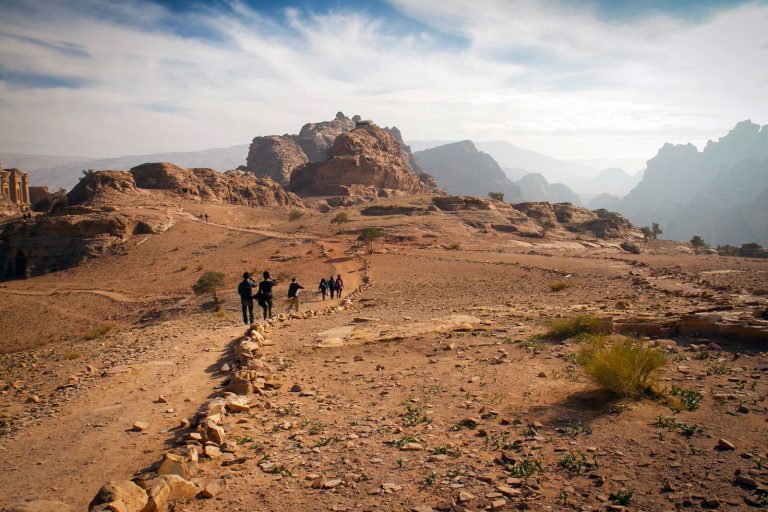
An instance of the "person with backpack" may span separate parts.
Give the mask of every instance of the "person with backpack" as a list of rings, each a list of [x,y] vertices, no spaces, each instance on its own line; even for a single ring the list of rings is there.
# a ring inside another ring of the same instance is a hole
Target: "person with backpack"
[[[272,279],[268,271],[263,271],[263,280],[259,283],[258,288],[257,299],[260,306],[263,310],[263,316],[265,320],[272,318],[272,311],[273,301],[272,288],[277,285],[277,280]]]
[[[336,292],[337,298],[341,298],[342,292],[344,285],[342,279],[340,275],[338,275],[334,285]]]
[[[330,299],[334,299],[335,287],[335,282],[333,276],[334,275],[331,275],[328,281],[328,285],[330,293]]]
[[[319,289],[322,296],[322,300],[325,301],[326,299],[327,292],[329,287],[327,282],[326,282],[325,278],[321,278],[320,284],[319,285]]]
[[[300,305],[299,296],[299,290],[303,289],[303,286],[302,286],[296,282],[296,278],[292,278],[291,282],[288,288],[288,303],[287,312],[290,312],[291,308],[295,308],[295,310],[298,314]]]
[[[254,306],[253,301],[253,294],[252,290],[258,286],[256,282],[250,276],[249,272],[245,272],[243,275],[243,279],[238,286],[237,291],[241,299],[242,312],[243,316],[243,320],[246,325],[254,323],[254,315],[253,310]],[[250,317],[250,323],[248,321]]]

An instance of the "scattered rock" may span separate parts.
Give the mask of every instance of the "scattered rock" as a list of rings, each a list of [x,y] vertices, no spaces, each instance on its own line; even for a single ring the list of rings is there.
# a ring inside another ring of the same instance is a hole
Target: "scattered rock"
[[[212,498],[221,494],[227,490],[228,484],[227,480],[223,478],[219,478],[214,480],[209,481],[203,488],[201,495],[206,498]]]

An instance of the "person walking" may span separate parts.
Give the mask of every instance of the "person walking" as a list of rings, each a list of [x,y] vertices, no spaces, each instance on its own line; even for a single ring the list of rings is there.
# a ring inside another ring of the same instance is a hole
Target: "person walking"
[[[243,279],[238,286],[237,290],[240,297],[243,317],[243,320],[246,325],[254,323],[254,318],[253,289],[258,287],[257,283],[253,280],[248,272],[243,273]]]
[[[335,287],[337,298],[341,298],[342,292],[344,285],[342,279],[340,275],[338,275],[335,284],[334,288]]]
[[[322,296],[322,300],[325,301],[326,299],[327,292],[329,287],[327,282],[326,282],[325,278],[321,278],[320,284],[319,285],[319,289]]]
[[[330,299],[334,299],[335,287],[335,282],[333,276],[334,275],[331,275],[328,281],[328,285],[330,293]]]
[[[272,317],[273,296],[272,292],[272,288],[277,285],[277,281],[272,279],[268,271],[263,271],[263,280],[259,283],[257,296],[259,305],[262,307],[264,320],[271,319]]]
[[[290,312],[291,308],[294,308],[297,313],[299,312],[300,303],[299,296],[299,290],[305,288],[296,282],[296,278],[292,278],[291,282],[288,288],[288,303],[287,312]]]

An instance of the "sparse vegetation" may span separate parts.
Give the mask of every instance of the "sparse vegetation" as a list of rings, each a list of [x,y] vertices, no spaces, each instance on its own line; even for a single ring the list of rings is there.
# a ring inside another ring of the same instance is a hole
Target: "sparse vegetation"
[[[651,234],[653,239],[655,240],[659,237],[657,236],[664,233],[660,227],[659,223],[652,223],[651,228]]]
[[[568,288],[572,286],[572,283],[565,281],[557,280],[559,281],[552,281],[547,283],[547,285],[552,292],[556,292],[561,291]]]
[[[617,491],[610,494],[609,499],[613,501],[622,506],[628,506],[630,503],[633,496],[633,491],[626,489],[621,489]]]
[[[666,355],[658,349],[643,346],[639,340],[628,338],[596,336],[582,346],[578,356],[578,361],[590,378],[602,387],[622,397],[637,397],[651,390],[656,380],[658,372],[666,362]]]
[[[197,294],[211,293],[215,304],[219,304],[219,299],[217,295],[217,289],[223,285],[224,279],[224,274],[220,272],[208,271],[201,276],[193,286],[193,291]]]
[[[694,235],[690,241],[690,243],[693,247],[695,251],[698,251],[707,247],[707,245],[702,238],[698,235]]]
[[[529,477],[533,475],[537,472],[542,473],[544,472],[540,459],[530,459],[525,457],[515,464],[509,464],[505,465],[505,470],[510,473],[511,476],[516,477]]]
[[[699,391],[673,386],[670,395],[674,397],[678,397],[682,407],[689,411],[694,411],[698,409],[700,402],[703,398],[703,394]]]
[[[448,246],[449,251],[450,250],[459,250],[461,249],[461,245],[458,243],[453,243]]]
[[[553,338],[563,339],[579,335],[583,333],[592,334],[608,334],[609,330],[604,321],[592,315],[586,314],[565,318],[552,320],[549,325],[550,329],[546,336]]]
[[[68,351],[63,354],[62,357],[65,360],[73,360],[78,359],[83,355],[79,352],[77,351]]]
[[[345,223],[347,223],[351,221],[348,214],[345,212],[339,212],[331,219],[330,223],[332,224],[336,224],[340,226]]]
[[[493,200],[502,201],[503,203],[504,199],[504,194],[501,192],[488,192],[488,197]]]
[[[288,218],[289,221],[296,221],[300,219],[304,216],[304,212],[300,210],[296,209],[292,209],[289,213]]]
[[[582,472],[591,471],[599,468],[596,456],[593,455],[591,462],[587,460],[587,455],[580,451],[574,452],[570,452],[558,461],[558,465],[568,471],[577,475],[581,474]]]
[[[373,253],[373,245],[375,240],[379,238],[382,234],[379,228],[371,227],[369,228],[365,228],[357,238],[358,242],[364,244],[367,248],[369,253]]]
[[[112,330],[115,327],[111,324],[106,324],[89,329],[83,334],[83,339],[88,341],[97,339],[103,336]]]

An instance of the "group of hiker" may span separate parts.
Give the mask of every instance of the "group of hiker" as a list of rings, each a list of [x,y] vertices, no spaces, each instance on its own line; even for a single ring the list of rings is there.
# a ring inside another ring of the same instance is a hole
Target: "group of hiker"
[[[279,282],[272,278],[269,272],[264,271],[262,275],[263,279],[257,283],[249,272],[245,272],[237,290],[240,296],[244,324],[254,323],[254,299],[262,309],[264,321],[272,318],[273,298],[272,290]],[[326,295],[330,290],[330,298],[334,299],[334,294],[340,299],[344,285],[340,274],[334,279],[332,274],[329,279],[322,278],[318,288],[323,300],[326,300]],[[288,301],[287,312],[294,310],[298,313],[300,308],[299,291],[305,288],[299,284],[294,277],[288,287]],[[256,288],[256,294],[252,293]]]

